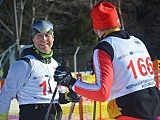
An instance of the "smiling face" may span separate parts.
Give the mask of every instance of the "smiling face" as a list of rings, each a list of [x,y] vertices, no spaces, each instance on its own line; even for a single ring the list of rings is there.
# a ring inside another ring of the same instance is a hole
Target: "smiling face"
[[[46,54],[50,53],[51,49],[51,48],[53,45],[53,43],[54,39],[52,35],[47,33],[38,33],[34,36],[33,40],[35,47],[42,53],[46,53]]]

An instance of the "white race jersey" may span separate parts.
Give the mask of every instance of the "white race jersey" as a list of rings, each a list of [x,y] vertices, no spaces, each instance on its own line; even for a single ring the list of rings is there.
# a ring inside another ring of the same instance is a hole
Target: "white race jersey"
[[[17,94],[17,98],[19,105],[26,104],[43,103],[50,103],[54,90],[56,86],[56,82],[52,79],[54,79],[53,77],[55,70],[58,65],[56,61],[53,59],[51,59],[51,63],[47,64],[44,63],[38,60],[33,56],[31,55],[27,55],[29,56],[24,56],[30,59],[31,65],[31,71],[29,78],[25,78],[28,79],[24,86],[22,88]],[[54,103],[56,102],[57,104],[59,96],[58,91],[55,97],[54,102]],[[52,89],[51,91],[51,87],[52,85]]]
[[[105,41],[107,42],[113,47],[114,53],[113,62],[112,60],[113,65],[114,75],[113,84],[111,90],[110,96],[108,100],[109,101],[114,99],[125,95],[133,92],[141,90],[147,88],[155,86],[154,76],[152,66],[152,62],[147,50],[144,44],[138,39],[133,36],[130,37],[130,39],[123,39],[111,36],[102,40],[101,42]]]

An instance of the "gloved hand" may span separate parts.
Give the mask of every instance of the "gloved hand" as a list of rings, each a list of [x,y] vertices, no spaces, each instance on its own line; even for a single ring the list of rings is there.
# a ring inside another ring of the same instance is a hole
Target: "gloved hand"
[[[75,84],[76,80],[76,79],[72,77],[71,73],[69,68],[62,66],[58,66],[55,71],[54,76],[54,80],[58,83],[69,88],[71,90],[73,85]]]
[[[70,102],[79,102],[81,100],[81,96],[78,94],[72,91],[71,92],[59,93],[59,103],[62,104],[66,104]]]
[[[82,98],[81,95],[78,94],[73,91],[69,91],[71,92],[65,94],[65,99],[71,102],[79,102],[81,99]]]
[[[0,114],[0,120],[8,120],[8,112],[4,112],[6,113]]]

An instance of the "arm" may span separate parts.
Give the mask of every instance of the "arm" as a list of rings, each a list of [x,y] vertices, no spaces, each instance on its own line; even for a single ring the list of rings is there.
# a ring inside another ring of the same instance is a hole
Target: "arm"
[[[96,83],[94,84],[88,84],[84,82],[80,81],[76,81],[76,82],[73,87],[73,90],[83,96],[93,100],[100,101],[105,101],[109,97],[112,84],[113,80],[113,74],[112,61],[110,56],[105,52],[101,50],[97,49],[94,52],[93,59],[93,63],[95,74]]]
[[[5,115],[9,111],[11,100],[16,97],[16,93],[22,88],[26,81],[25,82],[26,78],[30,75],[28,73],[30,72],[30,68],[28,64],[24,61],[16,61],[10,68],[8,72],[8,75],[7,75],[5,83],[0,94],[0,120],[2,116],[2,114],[4,114],[5,112]]]
[[[94,51],[93,60],[94,72],[95,70],[96,83],[94,84],[89,84],[85,82],[78,80],[74,79],[71,74],[68,68],[62,67],[57,67],[54,76],[56,82],[57,80],[61,84],[68,87],[70,89],[71,89],[81,95],[90,99],[103,102],[103,101],[107,100],[110,94],[111,87],[113,82],[113,69],[112,62],[114,54],[112,46],[109,43],[105,42],[101,42],[101,43],[97,45]]]
[[[58,82],[62,85],[68,87],[72,92],[72,90],[81,95],[87,98],[94,100],[103,102],[103,101],[107,100],[110,94],[110,92],[113,80],[113,70],[111,57],[105,52],[102,50],[96,49],[94,53],[93,60],[93,64],[96,78],[96,82],[95,84],[91,84],[78,80],[77,80],[74,78],[72,76],[68,68],[59,66],[60,67],[57,67],[55,72],[54,79],[54,80]]]

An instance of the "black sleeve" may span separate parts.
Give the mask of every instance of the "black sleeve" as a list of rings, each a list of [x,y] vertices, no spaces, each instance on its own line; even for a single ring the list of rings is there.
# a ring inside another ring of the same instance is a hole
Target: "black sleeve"
[[[102,50],[108,54],[109,54],[109,55],[111,58],[113,62],[114,52],[112,47],[108,42],[102,41],[104,42],[100,42],[94,49],[95,51],[95,49],[99,49]]]

